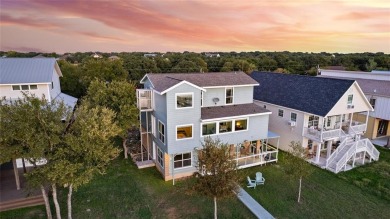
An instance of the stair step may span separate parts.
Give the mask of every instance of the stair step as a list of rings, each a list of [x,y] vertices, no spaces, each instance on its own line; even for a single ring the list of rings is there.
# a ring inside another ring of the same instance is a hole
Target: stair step
[[[13,200],[5,202],[2,202],[0,206],[0,212],[3,211],[5,211],[13,209],[22,208],[31,206],[42,205],[44,204],[44,200],[42,196],[35,196],[31,197]]]

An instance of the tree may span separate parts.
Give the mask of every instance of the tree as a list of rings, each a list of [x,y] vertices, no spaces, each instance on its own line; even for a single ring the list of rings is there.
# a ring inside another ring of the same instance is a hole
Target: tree
[[[59,61],[58,63],[60,68],[63,75],[60,82],[61,82],[61,89],[63,92],[73,96],[79,98],[84,95],[87,89],[87,88],[82,82],[80,78],[82,76],[82,72],[80,67],[74,64],[72,64],[66,61]]]
[[[292,141],[289,146],[291,147],[290,152],[292,154],[287,154],[286,159],[286,167],[285,171],[287,175],[288,175],[293,179],[299,179],[298,202],[299,204],[301,196],[302,180],[302,179],[307,177],[308,176],[312,173],[312,169],[309,163],[304,160],[308,159],[308,155],[305,151],[300,142],[298,142]]]
[[[116,112],[114,121],[115,120],[120,128],[120,132],[119,136],[122,138],[123,142],[124,157],[127,159],[127,149],[126,142],[128,134],[128,130],[134,126],[138,126],[138,110],[136,104],[136,98],[135,93],[136,87],[134,83],[125,81],[112,81],[111,83],[107,83],[99,80],[94,80],[91,84],[88,89],[85,101],[88,102],[88,106],[103,106]]]
[[[197,166],[198,172],[193,175],[196,177],[196,182],[194,186],[195,191],[210,197],[214,198],[214,218],[217,218],[217,199],[227,197],[233,195],[233,191],[237,191],[239,187],[237,183],[239,179],[236,162],[229,157],[229,148],[228,144],[221,143],[218,139],[214,140],[210,137],[206,137],[202,145],[202,149],[198,150],[198,161]]]
[[[104,173],[109,162],[118,156],[119,150],[113,145],[113,139],[121,130],[114,121],[115,116],[115,112],[105,107],[99,106],[93,107],[83,104],[75,111],[76,117],[74,122],[70,125],[64,137],[64,143],[56,152],[55,162],[50,166],[51,170],[48,175],[49,179],[55,181],[61,185],[66,185],[68,189],[67,206],[68,204],[68,218],[72,219],[72,206],[71,202],[73,189],[77,189],[78,187],[91,181],[95,174],[104,174]]]
[[[45,186],[50,185],[53,189],[53,194],[56,195],[56,186],[55,182],[51,181],[47,178],[47,171],[42,167],[37,167],[37,162],[44,158],[48,164],[51,164],[54,151],[61,141],[61,137],[66,126],[61,120],[69,118],[71,111],[62,102],[52,101],[49,102],[44,96],[40,99],[34,96],[24,93],[24,98],[11,101],[7,103],[5,99],[1,100],[0,109],[1,124],[0,129],[1,134],[0,141],[1,156],[0,163],[12,158],[24,158],[34,165],[34,169],[28,173],[28,182],[32,185],[40,188],[44,199],[48,218],[52,217]],[[56,197],[53,195],[56,208],[57,217],[60,218],[60,209]]]

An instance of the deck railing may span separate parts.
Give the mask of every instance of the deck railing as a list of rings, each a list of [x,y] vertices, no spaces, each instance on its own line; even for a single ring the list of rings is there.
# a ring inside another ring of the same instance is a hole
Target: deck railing
[[[340,137],[341,133],[342,130],[340,129],[328,130],[322,131],[322,139],[321,136],[321,131],[316,129],[310,128],[304,128],[304,133],[305,137],[307,137],[313,140],[314,140],[318,141],[331,139]]]
[[[342,149],[344,149],[344,148],[347,144],[346,145],[347,139],[345,138],[341,143],[329,157],[330,158],[327,158],[325,167],[328,168],[331,162],[332,163],[333,161]]]
[[[237,162],[237,168],[240,169],[248,167],[272,162],[276,162],[278,159],[278,150],[272,150],[274,151],[269,151],[251,155],[248,156],[235,158],[235,159]]]
[[[151,110],[152,108],[152,95],[151,90],[143,89],[137,89],[137,106],[139,110]]]
[[[351,128],[355,133],[358,133],[356,134],[362,133],[366,131],[366,124],[360,124],[358,125],[352,125]]]

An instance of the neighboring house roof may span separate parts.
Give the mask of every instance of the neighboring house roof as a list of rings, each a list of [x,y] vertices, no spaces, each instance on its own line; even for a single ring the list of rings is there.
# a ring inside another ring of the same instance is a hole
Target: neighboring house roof
[[[61,77],[62,74],[56,61],[55,58],[0,58],[0,84],[11,84],[34,83],[51,83],[54,69]]]
[[[390,97],[390,81],[375,80],[369,79],[351,78],[339,77],[338,77],[336,78],[343,79],[348,79],[357,81],[362,90],[366,95],[368,94],[381,96],[385,96]],[[317,76],[320,77],[335,78],[337,77],[324,76],[322,74],[321,76]]]
[[[76,98],[63,93],[61,93],[53,99],[55,99],[55,100],[59,101],[63,101],[64,104],[72,108],[73,110],[76,105],[78,100],[77,98]]]
[[[262,72],[253,72],[250,76],[260,83],[260,86],[254,88],[254,99],[257,100],[297,110],[321,116],[326,116],[328,113],[351,86],[354,82],[354,80],[347,80],[331,78],[304,76],[278,73]]]
[[[156,91],[160,92],[160,93],[181,82],[186,81],[199,87],[205,87],[226,86],[249,85],[258,85],[258,83],[244,72],[220,72],[216,73],[179,73],[157,74],[146,74],[141,81],[143,84],[144,79],[148,78]]]
[[[202,120],[206,120],[220,118],[231,117],[244,116],[254,114],[271,113],[270,111],[264,108],[253,103],[248,103],[250,104],[227,105],[223,106],[207,107],[202,107],[201,110],[201,118]]]

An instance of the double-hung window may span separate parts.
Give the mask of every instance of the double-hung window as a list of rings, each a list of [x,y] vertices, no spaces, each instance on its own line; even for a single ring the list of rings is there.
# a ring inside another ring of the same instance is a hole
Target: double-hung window
[[[348,96],[347,104],[352,104],[353,100],[353,94],[349,95]]]
[[[162,143],[165,143],[165,126],[160,120],[158,123],[158,137]]]
[[[217,133],[216,126],[217,125],[214,121],[213,123],[207,123],[202,125],[202,136],[212,135]]]
[[[292,121],[296,122],[297,120],[297,114],[292,112],[291,113],[291,119],[290,117],[291,121]]]
[[[162,152],[160,148],[157,147],[157,160],[161,167],[164,167],[164,161],[163,156],[164,158],[164,153]]]
[[[281,109],[278,110],[278,115],[279,117],[283,117],[284,111]]]
[[[227,87],[225,91],[226,98],[225,103],[228,104],[233,104],[233,99],[234,91],[233,87]]]
[[[174,157],[174,167],[175,169],[178,168],[188,167],[191,166],[191,152],[188,153],[178,154],[177,153]]]
[[[310,117],[309,115],[308,127],[313,127],[318,128],[319,121],[319,117],[317,116],[311,115]]]

